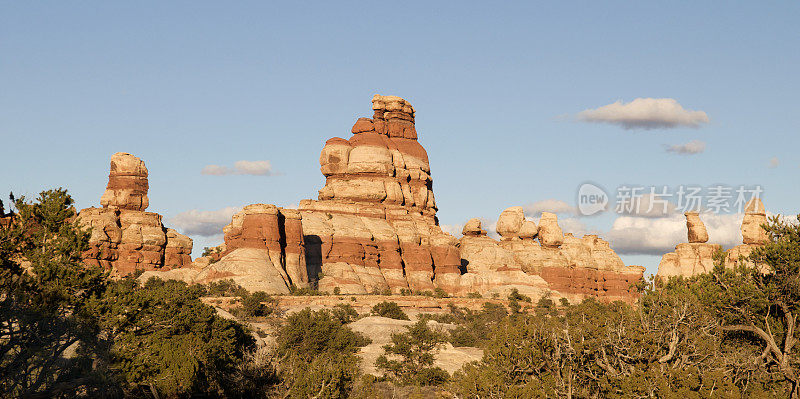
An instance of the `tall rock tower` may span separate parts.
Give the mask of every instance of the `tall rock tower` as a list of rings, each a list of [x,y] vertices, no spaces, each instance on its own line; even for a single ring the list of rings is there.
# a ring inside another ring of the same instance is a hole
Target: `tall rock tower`
[[[316,268],[323,276],[318,283],[321,290],[337,287],[344,293],[366,293],[376,291],[410,289],[414,291],[432,290],[437,286],[453,291],[458,284],[460,259],[456,238],[442,232],[435,217],[436,208],[427,153],[417,139],[414,108],[401,97],[375,95],[372,100],[373,118],[359,118],[352,129],[353,136],[348,139],[334,138],[327,141],[320,155],[321,172],[326,178],[326,184],[319,192],[319,200],[305,200],[300,203],[307,263],[311,269]]]

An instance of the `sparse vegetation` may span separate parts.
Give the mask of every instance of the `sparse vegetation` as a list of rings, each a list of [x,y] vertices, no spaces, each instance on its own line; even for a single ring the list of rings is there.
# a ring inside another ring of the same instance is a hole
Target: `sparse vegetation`
[[[410,320],[408,316],[400,307],[396,302],[384,301],[373,306],[371,313],[374,315],[384,317],[400,320]]]

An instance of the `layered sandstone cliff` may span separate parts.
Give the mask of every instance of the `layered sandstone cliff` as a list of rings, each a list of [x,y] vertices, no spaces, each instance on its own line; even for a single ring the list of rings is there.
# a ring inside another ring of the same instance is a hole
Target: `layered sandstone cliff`
[[[80,211],[78,215],[80,223],[91,230],[90,249],[83,254],[84,262],[91,265],[97,265],[112,271],[112,275],[125,275],[140,269],[145,270],[166,270],[188,266],[191,262],[192,239],[163,226],[161,214],[144,211],[149,206],[148,193],[148,171],[143,161],[133,155],[119,152],[113,155],[111,159],[108,186],[101,198],[102,208],[88,208]]]

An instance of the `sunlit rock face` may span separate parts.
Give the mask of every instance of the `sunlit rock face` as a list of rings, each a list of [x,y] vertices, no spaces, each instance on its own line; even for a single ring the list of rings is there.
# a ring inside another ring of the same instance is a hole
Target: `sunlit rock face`
[[[312,273],[320,272],[323,277],[319,281],[320,289],[331,291],[337,287],[341,293],[366,293],[380,291],[398,292],[405,289],[416,291],[433,290],[437,287],[453,292],[458,289],[461,263],[456,239],[442,231],[435,218],[436,206],[427,152],[418,141],[414,121],[415,109],[401,97],[375,95],[372,100],[373,118],[359,118],[351,130],[353,135],[348,139],[334,138],[327,141],[320,155],[321,172],[326,178],[326,184],[319,192],[318,200],[305,200],[300,203],[307,264]]]
[[[632,285],[641,280],[644,270],[642,266],[626,266],[616,253],[611,249],[609,243],[594,235],[586,235],[580,238],[562,232],[556,214],[543,212],[538,225],[532,221],[525,218],[521,207],[512,207],[502,211],[497,224],[497,232],[503,239],[495,244],[513,255],[513,263],[528,275],[535,275],[545,282],[548,289],[570,299],[579,300],[588,296],[600,297],[609,300],[621,300],[632,302],[638,297]],[[464,245],[462,241],[462,258]]]
[[[563,234],[555,214],[544,213],[538,224],[525,218],[522,207],[512,207],[503,212],[497,224],[501,242],[488,237],[479,219],[472,219],[463,226],[463,237],[458,239],[442,231],[436,218],[437,208],[427,152],[418,141],[414,108],[401,97],[375,95],[372,100],[373,118],[360,118],[354,124],[349,138],[330,138],[321,149],[319,163],[325,182],[316,200],[302,200],[296,210],[265,204],[255,204],[244,207],[224,230],[225,242],[213,256],[199,258],[188,273],[185,269],[146,274],[198,283],[231,278],[248,289],[280,294],[288,292],[292,286],[306,287],[316,283],[319,290],[344,294],[419,292],[442,290],[452,296],[480,295],[505,297],[514,289],[537,300],[544,296],[579,300],[587,296],[633,301],[637,296],[630,286],[642,277],[643,267],[626,267],[605,241],[596,236],[575,237]]]
[[[162,215],[145,211],[149,204],[148,195],[148,171],[143,161],[133,155],[119,152],[111,157],[109,180],[107,187],[100,200],[102,208],[89,208],[79,211],[78,221],[86,228],[91,230],[90,249],[83,253],[84,263],[101,266],[118,276],[129,274],[137,270],[166,270],[188,266],[191,262],[192,239],[162,225]]]
[[[747,203],[741,227],[743,243],[732,248],[722,253],[722,247],[718,244],[707,243],[708,235],[705,227],[697,212],[686,212],[688,243],[677,244],[675,252],[664,254],[659,265],[657,276],[663,278],[674,276],[681,276],[688,277],[712,271],[717,262],[722,262],[727,268],[732,268],[739,263],[752,264],[748,258],[754,249],[770,240],[766,232],[761,226],[768,223],[764,206],[760,199],[754,198]],[[715,256],[718,252],[723,255],[718,261]]]

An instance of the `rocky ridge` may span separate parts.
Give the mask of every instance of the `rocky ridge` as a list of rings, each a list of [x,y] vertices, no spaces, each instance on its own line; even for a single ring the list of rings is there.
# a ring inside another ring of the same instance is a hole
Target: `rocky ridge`
[[[555,214],[544,213],[538,223],[525,219],[521,206],[507,209],[498,220],[497,231],[504,238],[499,242],[487,236],[478,219],[472,219],[464,226],[463,237],[458,239],[442,231],[436,218],[437,209],[427,153],[417,140],[414,108],[401,97],[376,95],[372,100],[373,118],[359,118],[352,128],[350,139],[332,138],[325,143],[320,156],[320,169],[326,180],[316,200],[302,200],[297,211],[266,204],[256,204],[245,207],[224,230],[225,244],[219,247],[219,254],[198,259],[191,270],[146,273],[196,282],[230,278],[249,289],[278,293],[287,293],[290,286],[304,287],[315,281],[321,291],[351,294],[423,292],[439,289],[450,295],[461,296],[479,292],[483,297],[506,295],[514,289],[533,298],[546,296],[580,299],[587,295],[632,301],[635,297],[631,284],[641,279],[644,269],[638,266],[626,267],[605,241],[594,235],[577,238],[562,232]]]

